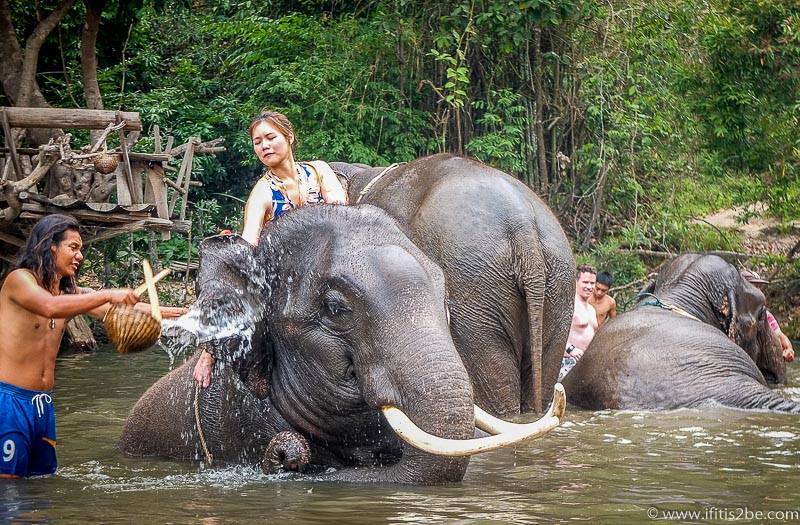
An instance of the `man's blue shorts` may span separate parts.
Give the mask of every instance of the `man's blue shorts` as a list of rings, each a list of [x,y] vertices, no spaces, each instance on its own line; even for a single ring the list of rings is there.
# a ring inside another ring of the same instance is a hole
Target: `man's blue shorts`
[[[57,469],[55,412],[52,403],[51,392],[38,392],[0,382],[0,474],[23,476],[31,476],[52,474]]]

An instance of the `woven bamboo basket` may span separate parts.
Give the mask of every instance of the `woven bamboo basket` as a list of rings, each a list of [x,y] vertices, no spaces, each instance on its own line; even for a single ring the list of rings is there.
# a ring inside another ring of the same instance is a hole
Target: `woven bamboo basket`
[[[155,283],[170,273],[169,269],[164,270],[154,277],[149,262],[144,259],[143,264],[146,283],[136,289],[137,294],[141,294],[146,290],[150,298],[151,311],[136,309],[134,305],[120,304],[113,305],[107,312],[103,320],[109,338],[120,353],[128,353],[141,351],[154,345],[161,336],[161,315]]]
[[[141,351],[154,345],[159,339],[161,335],[161,322],[146,311],[136,309],[133,305],[116,304],[106,313],[105,326],[109,338],[116,347],[119,353],[129,353]]]
[[[108,174],[114,171],[119,164],[120,160],[119,155],[111,154],[104,152],[103,154],[95,157],[94,162],[95,170],[100,173],[104,174]]]

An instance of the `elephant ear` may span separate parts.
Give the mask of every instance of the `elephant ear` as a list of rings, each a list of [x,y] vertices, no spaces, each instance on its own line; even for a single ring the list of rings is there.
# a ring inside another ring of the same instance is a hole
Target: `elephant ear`
[[[192,309],[203,331],[198,336],[200,347],[208,350],[216,357],[236,371],[244,383],[259,397],[265,397],[268,391],[268,379],[272,368],[272,359],[270,339],[264,318],[265,306],[269,304],[270,284],[267,280],[264,252],[251,245],[239,235],[220,235],[207,238],[200,244],[200,262],[197,279],[198,298]]]
[[[197,278],[198,296],[207,284],[219,279],[222,274],[239,279],[236,280],[252,280],[245,272],[253,266],[256,249],[242,237],[235,235],[219,235],[208,237],[201,242],[199,247],[200,255],[200,261]]]
[[[334,173],[335,173],[345,192],[347,195],[349,192],[349,184],[355,174],[365,169],[369,169],[372,167],[362,164],[353,164],[342,162],[331,162],[329,165]]]
[[[641,301],[650,299],[644,294],[655,294],[656,286],[656,279],[651,279],[646,286],[641,289],[639,293],[635,299],[635,305],[640,303]]]
[[[736,297],[734,289],[728,289],[726,294],[722,296],[720,303],[717,306],[717,312],[721,319],[720,320],[721,327],[731,341],[738,344],[737,341],[738,336],[736,320],[737,316],[736,305]]]

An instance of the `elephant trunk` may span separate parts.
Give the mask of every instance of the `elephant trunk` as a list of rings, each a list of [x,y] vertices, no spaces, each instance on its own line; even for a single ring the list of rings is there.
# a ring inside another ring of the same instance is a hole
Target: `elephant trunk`
[[[445,439],[462,441],[471,438],[475,433],[473,408],[471,394],[468,390],[454,396],[452,392],[437,396],[440,400],[432,403],[422,402],[415,402],[414,406],[406,408],[405,412],[416,425],[427,433]],[[404,481],[427,484],[447,483],[460,481],[464,477],[470,456],[445,456],[429,453],[404,442],[402,460],[393,468],[398,481]],[[465,403],[464,398],[468,398],[469,402]],[[387,428],[388,433],[395,431]],[[442,405],[446,405],[444,411]]]
[[[472,389],[468,376],[451,340],[427,332],[427,337],[416,340],[425,344],[395,344],[385,351],[387,360],[378,359],[373,366],[369,366],[359,380],[366,401],[376,412],[387,406],[395,407],[404,413],[426,433],[445,439],[468,440],[475,433]],[[405,443],[396,438],[392,440],[402,449],[399,462],[385,468],[348,470],[333,473],[325,478],[334,480],[429,484],[439,484],[457,482],[463,479],[470,457],[451,457],[432,454]],[[380,417],[380,435],[394,435],[394,431],[385,418]],[[405,356],[402,363],[398,363],[399,356]],[[397,342],[405,338],[393,338]]]
[[[786,363],[783,357],[782,346],[776,334],[771,328],[765,319],[759,328],[758,343],[758,352],[755,360],[756,364],[770,387],[782,386],[786,385],[787,380],[786,367]]]
[[[768,389],[765,389],[753,395],[748,397],[746,404],[743,408],[751,409],[766,410],[796,414],[800,414],[800,404],[792,400],[784,398]]]

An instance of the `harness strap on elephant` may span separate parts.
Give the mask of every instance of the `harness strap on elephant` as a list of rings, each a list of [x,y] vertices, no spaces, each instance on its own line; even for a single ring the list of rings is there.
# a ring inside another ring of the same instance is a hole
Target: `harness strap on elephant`
[[[394,163],[389,166],[385,168],[364,187],[361,191],[356,201],[356,204],[360,202],[361,200],[371,189],[384,175],[398,167],[406,163],[402,162],[400,163]]]
[[[203,450],[205,454],[206,460],[209,467],[213,462],[213,454],[209,451],[202,427],[199,406],[200,405],[201,387],[199,383],[196,383],[194,406],[194,411],[197,428]]]
[[[650,296],[654,298],[654,301],[650,302],[650,301],[642,303],[643,305],[650,306],[656,306],[668,310],[672,311],[681,315],[697,321],[701,321],[697,317],[691,314],[685,310],[675,305],[671,305],[663,302],[654,295],[649,293],[643,293],[638,296]]]

